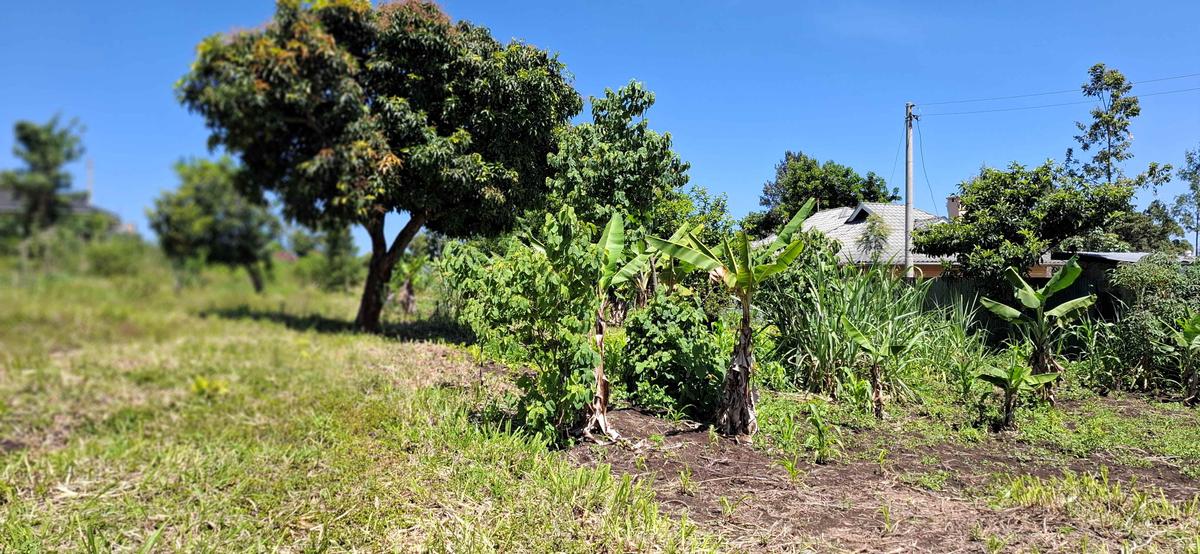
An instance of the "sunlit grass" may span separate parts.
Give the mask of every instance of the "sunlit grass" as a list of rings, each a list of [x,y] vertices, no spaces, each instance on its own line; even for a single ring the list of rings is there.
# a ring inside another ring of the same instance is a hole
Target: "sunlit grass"
[[[661,515],[650,491],[603,468],[574,468],[541,441],[471,416],[484,400],[469,383],[476,370],[457,348],[350,333],[327,322],[343,322],[353,313],[354,297],[292,286],[283,279],[262,298],[251,294],[243,276],[214,272],[205,287],[175,291],[172,283],[63,277],[27,281],[0,290],[0,472],[0,544],[14,551],[108,551],[126,549],[229,551],[262,550],[471,551],[600,551],[713,549],[717,544],[687,523]]]

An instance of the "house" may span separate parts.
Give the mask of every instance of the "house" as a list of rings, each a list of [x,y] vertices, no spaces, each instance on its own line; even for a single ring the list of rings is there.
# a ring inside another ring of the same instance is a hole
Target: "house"
[[[818,211],[805,220],[801,226],[804,231],[819,231],[840,244],[839,258],[846,264],[866,265],[874,263],[886,263],[894,266],[897,274],[904,274],[905,222],[905,206],[898,204],[871,202],[863,202],[854,207],[840,207]],[[933,256],[913,251],[910,256],[917,276],[932,278],[940,276],[956,262],[954,256]],[[1035,279],[1047,279],[1066,262],[1045,255],[1039,264],[1030,269],[1028,277]],[[913,207],[913,231],[947,222],[948,218]],[[871,221],[877,221],[882,235],[878,250],[864,248],[863,238],[872,225]],[[947,213],[956,218],[961,212],[961,205],[957,196],[952,196],[947,199]]]
[[[98,214],[106,216],[112,221],[115,229],[121,219],[114,213],[94,206],[90,203],[90,194],[75,194],[62,195],[66,205],[65,214],[70,215],[85,215]],[[0,217],[17,216],[24,212],[25,207],[24,202],[12,189],[0,187]],[[120,229],[125,233],[127,228],[132,229],[126,225]]]
[[[890,263],[903,272],[905,240],[905,206],[896,204],[872,202],[863,202],[854,207],[841,207],[818,211],[803,222],[802,227],[804,231],[819,231],[827,237],[840,243],[839,256],[844,263],[863,265],[878,262]],[[935,256],[912,252],[912,261],[917,273],[925,277],[935,277],[941,274],[945,265],[952,263],[954,258]],[[863,248],[862,241],[871,226],[870,220],[873,215],[882,227],[881,248],[873,251]],[[913,213],[914,230],[948,221],[945,218],[914,208]]]

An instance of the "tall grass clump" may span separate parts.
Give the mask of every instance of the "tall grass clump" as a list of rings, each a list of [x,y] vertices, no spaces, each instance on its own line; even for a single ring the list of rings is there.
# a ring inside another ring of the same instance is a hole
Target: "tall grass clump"
[[[764,323],[778,329],[776,351],[791,387],[843,399],[865,408],[873,403],[869,383],[872,371],[878,371],[881,391],[895,398],[914,399],[931,383],[950,384],[964,399],[970,396],[978,361],[986,352],[980,335],[972,331],[976,314],[970,303],[960,300],[943,307],[929,307],[930,281],[919,280],[911,284],[894,274],[891,264],[852,265],[839,263],[836,246],[826,246],[810,249],[808,263],[798,263],[762,288],[761,313]],[[889,348],[903,346],[905,352],[873,360],[864,349],[863,343]]]

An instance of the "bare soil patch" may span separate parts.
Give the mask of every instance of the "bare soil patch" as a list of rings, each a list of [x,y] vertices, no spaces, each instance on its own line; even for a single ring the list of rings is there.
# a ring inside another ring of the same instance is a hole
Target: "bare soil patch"
[[[1078,551],[1081,544],[1117,546],[1129,539],[1102,528],[1087,528],[1054,511],[1038,508],[993,509],[979,496],[996,473],[1061,476],[1063,466],[1031,459],[1013,440],[998,439],[971,446],[948,444],[889,452],[883,465],[850,451],[841,462],[819,465],[800,460],[793,476],[782,464],[749,445],[712,435],[705,429],[670,422],[633,410],[611,411],[612,422],[626,439],[611,445],[580,444],[567,453],[570,460],[581,465],[610,464],[616,473],[629,474],[652,487],[665,508],[729,539],[732,547],[748,550],[792,551],[809,549],[862,552],[951,552],[984,550],[989,541],[1015,551]],[[1196,484],[1168,468],[1129,468],[1110,466],[1110,479],[1125,482],[1136,481],[1138,487],[1161,487],[1170,499],[1189,499],[1197,494]],[[1102,461],[1081,461],[1068,469],[1097,472]]]

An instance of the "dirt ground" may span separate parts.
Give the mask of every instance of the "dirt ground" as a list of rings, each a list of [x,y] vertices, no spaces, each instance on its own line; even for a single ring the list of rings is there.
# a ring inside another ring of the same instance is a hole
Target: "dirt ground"
[[[883,465],[864,452],[847,452],[840,460],[822,466],[801,461],[793,477],[784,466],[753,447],[632,410],[612,411],[610,419],[626,440],[609,445],[582,444],[568,452],[568,458],[581,465],[610,464],[617,473],[631,474],[651,485],[665,508],[729,539],[733,547],[753,551],[944,552],[978,552],[996,548],[986,538],[999,536],[1003,551],[1078,552],[1081,544],[1117,549],[1130,538],[1111,530],[1080,525],[1055,511],[1041,508],[993,509],[979,495],[996,473],[1062,476],[1063,466],[1035,460],[1014,440],[1002,437],[971,446],[943,444],[927,448],[897,448],[890,450]],[[1071,470],[1096,472],[1103,465],[1109,468],[1109,479],[1143,488],[1157,487],[1171,500],[1188,500],[1200,493],[1193,482],[1169,467],[1129,468],[1112,465],[1102,460],[1079,460],[1070,464]],[[920,475],[941,475],[934,489],[916,482]]]

